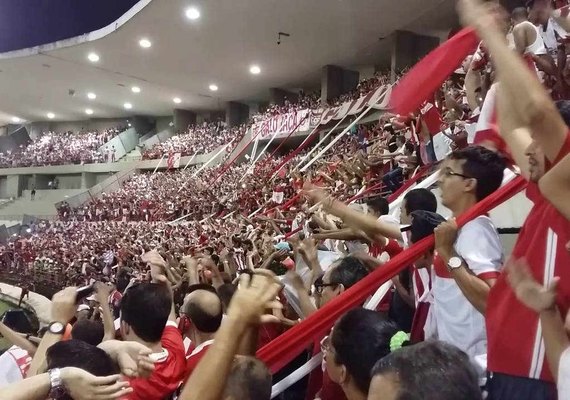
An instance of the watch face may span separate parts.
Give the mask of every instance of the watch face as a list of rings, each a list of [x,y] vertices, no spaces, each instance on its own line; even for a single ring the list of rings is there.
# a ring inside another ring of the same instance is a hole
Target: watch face
[[[449,261],[449,267],[453,269],[458,268],[462,265],[462,262],[460,258],[458,257],[452,257]]]
[[[54,334],[60,334],[64,332],[65,328],[65,327],[62,323],[58,322],[52,322],[49,327],[49,331]]]

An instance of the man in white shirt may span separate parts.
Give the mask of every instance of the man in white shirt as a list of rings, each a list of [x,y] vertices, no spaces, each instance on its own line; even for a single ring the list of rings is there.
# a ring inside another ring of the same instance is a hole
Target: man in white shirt
[[[485,371],[487,346],[484,316],[488,294],[500,272],[503,262],[503,252],[500,240],[492,221],[486,216],[479,216],[458,229],[455,218],[463,214],[474,205],[498,189],[502,182],[505,164],[502,158],[494,152],[479,146],[472,146],[465,149],[453,152],[443,164],[439,182],[442,204],[452,211],[453,218],[439,225],[435,230],[437,256],[434,261],[433,295],[434,299],[433,315],[436,323],[436,334],[439,339],[455,345],[468,354],[473,362],[477,361],[481,373]]]

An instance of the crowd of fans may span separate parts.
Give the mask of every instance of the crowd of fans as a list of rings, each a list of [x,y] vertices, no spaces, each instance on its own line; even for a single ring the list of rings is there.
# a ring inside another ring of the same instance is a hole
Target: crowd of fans
[[[71,164],[81,164],[98,163],[110,161],[114,158],[113,149],[109,152],[99,151],[101,146],[122,132],[125,129],[112,128],[99,132],[95,131],[89,132],[81,132],[77,133],[69,132],[62,133],[50,132],[45,133],[38,138],[34,140],[26,146],[22,145],[15,150],[10,150],[0,153],[0,167],[6,168]]]
[[[553,102],[551,93],[536,77],[541,61],[525,62],[507,46],[505,17],[495,3],[461,0],[458,8],[463,23],[474,28],[481,39],[487,63],[476,54],[464,63],[464,74],[455,74],[414,115],[384,115],[378,124],[357,127],[308,168],[300,168],[309,150],[235,165],[136,175],[119,190],[78,208],[63,205],[59,222],[41,222],[2,248],[2,267],[13,275],[33,281],[50,275],[51,284],[64,288],[52,298],[52,321],[42,338],[19,334],[1,322],[0,333],[14,345],[0,359],[0,398],[149,399],[271,399],[272,381],[281,376],[255,357],[256,352],[291,329],[302,337],[317,331],[303,354],[282,354],[289,372],[320,350],[324,354],[322,366],[278,396],[297,399],[550,400],[570,398],[570,282],[567,271],[570,260],[570,101]],[[506,169],[514,169],[527,181],[526,196],[535,204],[521,229],[509,260],[505,260],[503,245],[491,219],[485,213],[463,222],[477,205],[490,199],[502,184]],[[404,266],[391,280],[392,289],[379,302],[354,290],[375,277],[387,261],[406,251],[416,252],[412,265]],[[427,188],[414,188],[404,194],[399,219],[389,212],[389,199],[400,193],[406,181],[437,167],[440,202],[453,216],[447,220],[439,214],[437,197]],[[529,31],[517,10],[512,16],[515,49],[539,50],[540,29]],[[550,2],[536,0],[530,4],[530,16],[550,12]],[[318,324],[332,315],[340,316],[326,336]],[[340,299],[366,299],[350,310]],[[413,246],[433,235],[433,245]],[[450,148],[441,155],[441,136]],[[296,338],[282,338],[285,348]],[[474,134],[468,134],[470,124],[477,125]]]
[[[227,127],[224,122],[209,123],[205,122],[201,125],[189,126],[186,132],[174,136],[163,142],[158,143],[143,151],[143,159],[158,159],[165,155],[179,153],[183,156],[190,156],[196,154],[206,154],[212,152],[221,146],[231,142],[233,146],[229,146],[231,150],[237,146],[245,134],[247,126],[243,125],[238,127]]]

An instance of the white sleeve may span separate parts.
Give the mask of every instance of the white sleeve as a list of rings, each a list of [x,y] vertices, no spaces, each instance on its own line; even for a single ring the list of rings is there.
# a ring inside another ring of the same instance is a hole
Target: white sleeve
[[[501,242],[494,226],[488,217],[479,217],[474,220],[469,222],[460,230],[455,245],[455,249],[458,254],[466,263],[471,270],[478,276],[488,273],[499,272],[502,267],[503,261],[503,251]]]

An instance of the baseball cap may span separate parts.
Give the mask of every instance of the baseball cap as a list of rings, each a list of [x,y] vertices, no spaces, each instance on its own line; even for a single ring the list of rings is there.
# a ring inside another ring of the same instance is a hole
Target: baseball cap
[[[440,224],[445,221],[444,217],[437,213],[423,210],[418,210],[411,213],[411,218],[412,222],[410,226],[407,227],[403,230],[409,230],[411,233],[410,241],[413,243],[420,241],[420,240],[433,234],[435,228]]]

